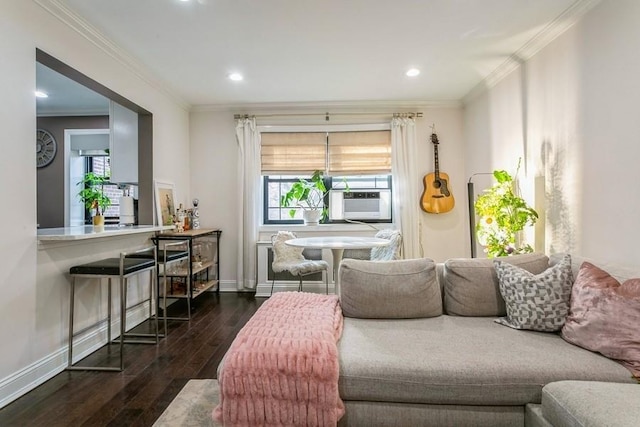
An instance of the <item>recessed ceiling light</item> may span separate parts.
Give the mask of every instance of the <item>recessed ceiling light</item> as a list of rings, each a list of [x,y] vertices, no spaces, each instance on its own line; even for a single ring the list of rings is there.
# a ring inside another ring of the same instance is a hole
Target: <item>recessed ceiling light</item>
[[[233,81],[239,81],[243,80],[243,76],[239,73],[233,73],[229,74],[228,78]]]
[[[418,76],[420,74],[420,70],[416,68],[410,68],[406,73],[407,76],[412,77]]]
[[[38,90],[36,91],[35,92],[35,96],[39,98],[48,98],[48,94],[44,92]]]

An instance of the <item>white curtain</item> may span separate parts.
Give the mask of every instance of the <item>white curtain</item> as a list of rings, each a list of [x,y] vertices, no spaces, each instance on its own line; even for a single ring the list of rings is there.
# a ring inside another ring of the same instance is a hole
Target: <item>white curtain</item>
[[[420,195],[419,182],[416,163],[417,153],[415,119],[402,117],[394,117],[391,122],[392,165],[394,208],[394,221],[402,234],[402,256],[406,259],[423,257],[421,238],[421,216],[419,204]]]
[[[258,236],[258,226],[260,219],[260,135],[256,128],[255,118],[243,118],[236,121],[236,134],[239,151],[238,178],[238,207],[237,211],[240,219],[238,227],[237,276],[237,289],[256,289],[257,273],[256,251]]]

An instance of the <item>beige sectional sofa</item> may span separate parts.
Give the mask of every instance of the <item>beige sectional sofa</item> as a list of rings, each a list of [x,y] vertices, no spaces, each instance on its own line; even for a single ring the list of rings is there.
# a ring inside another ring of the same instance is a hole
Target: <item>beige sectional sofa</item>
[[[346,258],[340,268],[341,306],[345,316],[343,334],[338,344],[340,372],[339,392],[347,410],[339,426],[562,426],[595,425],[605,416],[609,417],[609,426],[640,425],[640,386],[625,367],[601,355],[568,343],[558,333],[517,330],[495,323],[494,319],[505,315],[505,305],[500,294],[493,261],[485,259],[454,259],[438,265],[426,259],[374,263]],[[528,254],[510,257],[506,260],[537,275],[556,261],[541,254]],[[604,265],[618,280],[640,276],[640,272],[634,272]],[[614,419],[607,405],[612,399],[625,409]],[[575,277],[583,259],[573,258],[572,269]],[[638,424],[629,424],[630,418]]]

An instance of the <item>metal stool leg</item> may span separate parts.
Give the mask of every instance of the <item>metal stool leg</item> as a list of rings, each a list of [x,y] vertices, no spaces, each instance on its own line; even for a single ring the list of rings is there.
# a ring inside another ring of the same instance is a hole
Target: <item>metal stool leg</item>
[[[69,324],[69,328],[68,351],[68,363],[67,367],[72,367],[73,338],[73,333],[74,311],[75,284],[76,278],[77,277],[73,276],[71,285],[70,290],[70,305]]]
[[[112,327],[111,322],[112,324],[112,290],[111,288],[112,284],[110,276],[108,279],[108,316],[107,318],[108,322],[107,326],[108,332],[108,338],[107,345],[111,345],[112,337],[111,329]]]
[[[156,279],[155,275],[156,271],[151,269],[150,275],[149,292],[150,292],[149,301],[149,319],[151,320],[153,311],[154,301],[156,301],[153,290],[154,286],[154,283]],[[158,313],[157,306],[156,308],[155,316],[153,316],[155,327],[155,332],[156,344],[159,343],[159,336]]]
[[[120,277],[121,289],[121,309],[120,342],[119,346],[120,362],[120,370],[124,370],[124,359],[123,355],[124,345],[124,339],[126,331],[126,311],[127,279],[124,279],[122,273]]]
[[[188,309],[188,318],[191,319],[191,309],[192,289],[192,284],[191,275],[188,274],[188,276],[186,280],[186,294],[187,298],[186,298]],[[188,262],[192,263],[190,258]]]
[[[164,272],[163,291],[163,308],[164,328],[164,332],[166,337],[168,333],[167,324],[167,316],[168,318],[167,309],[166,297],[167,291],[167,280],[166,271]],[[165,262],[165,267],[163,268],[166,268],[166,264]]]

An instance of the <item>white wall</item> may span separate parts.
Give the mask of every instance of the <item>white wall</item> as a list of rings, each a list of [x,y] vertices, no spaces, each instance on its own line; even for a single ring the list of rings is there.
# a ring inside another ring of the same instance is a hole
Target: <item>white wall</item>
[[[236,259],[238,216],[236,211],[237,201],[236,195],[238,150],[235,135],[235,122],[231,111],[196,111],[191,113],[191,169],[192,195],[199,198],[201,203],[201,223],[203,227],[220,227],[223,231],[221,245],[221,272],[222,286],[232,289],[236,279]],[[415,177],[421,192],[424,175],[433,171],[433,146],[430,141],[431,124],[435,123],[441,145],[439,150],[441,170],[449,174],[453,192],[457,204],[453,211],[438,215],[422,213],[422,235],[425,256],[440,261],[453,257],[469,256],[469,247],[467,234],[466,193],[463,156],[462,111],[460,107],[438,108],[423,106],[412,110],[424,111],[424,118],[417,118],[418,166],[419,175]],[[323,114],[318,121],[312,118],[258,118],[258,124],[301,125],[325,124]],[[349,118],[345,116],[333,116],[330,124],[361,123],[368,121],[361,118]],[[302,111],[291,106],[286,112],[262,106],[258,110],[247,113],[265,114]],[[369,123],[383,123],[379,118],[369,119]],[[415,203],[419,204],[421,193],[415,195]],[[366,106],[351,111],[367,111]],[[340,113],[349,113],[349,109],[341,109]],[[385,111],[394,111],[395,107],[391,106]],[[318,112],[328,110],[319,107]],[[337,113],[335,108],[328,109]],[[388,115],[384,120],[390,120]]]
[[[521,173],[523,191],[529,201],[544,208],[543,233],[537,236],[536,246],[549,252],[568,251],[588,257],[631,264],[638,262],[637,242],[640,238],[637,216],[640,208],[637,186],[640,176],[637,160],[640,155],[640,123],[637,104],[640,97],[640,59],[636,53],[640,48],[640,2],[633,0],[614,0],[601,2],[579,22],[530,59],[520,68],[485,93],[471,100],[465,107],[465,134],[467,157],[467,173],[497,169],[514,171],[519,155],[526,158],[526,175]],[[544,196],[535,200],[536,181],[544,183]]]
[[[229,112],[191,113],[190,122],[191,146],[191,196],[199,199],[200,223],[202,228],[218,228],[222,230],[220,245],[220,272],[221,288],[236,289],[237,230],[240,219],[238,215],[236,193],[238,178],[238,155],[233,114]]]
[[[0,146],[3,154],[0,158],[0,195],[4,208],[0,210],[0,222],[5,226],[0,244],[0,284],[3,296],[0,300],[0,340],[3,344],[0,354],[0,403],[5,400],[14,382],[41,361],[53,355],[66,345],[68,288],[64,268],[60,267],[58,280],[52,282],[50,277],[35,274],[39,265],[50,260],[39,260],[43,252],[37,250],[36,233],[36,172],[34,154],[34,133],[36,128],[35,89],[35,50],[39,48],[152,112],[154,120],[154,159],[155,176],[174,181],[180,194],[189,195],[189,133],[187,111],[163,92],[155,88],[32,1],[2,1],[0,8],[0,55],[3,64],[0,70],[0,92],[3,96],[0,113],[0,127],[3,131]],[[96,257],[118,250],[108,244]],[[41,373],[43,378],[50,373]]]

